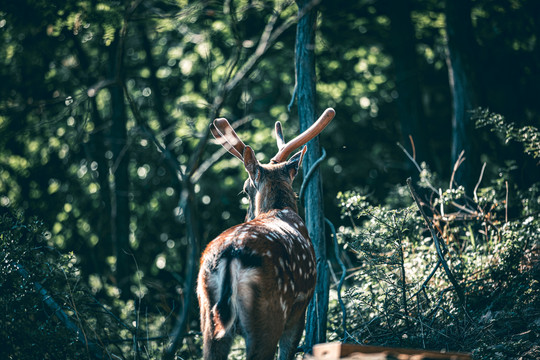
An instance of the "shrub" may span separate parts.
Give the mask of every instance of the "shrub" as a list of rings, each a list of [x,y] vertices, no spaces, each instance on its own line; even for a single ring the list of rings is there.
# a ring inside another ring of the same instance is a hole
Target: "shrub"
[[[4,344],[0,349],[0,359],[16,359],[57,358],[69,359],[80,358],[84,353],[76,333],[72,331],[60,320],[62,309],[70,309],[69,292],[66,285],[68,280],[77,276],[77,271],[73,265],[73,256],[58,254],[47,242],[48,235],[40,221],[33,219],[25,221],[21,214],[13,215],[5,213],[0,218],[0,291],[2,295],[0,299],[0,336]]]
[[[540,321],[540,268],[537,263],[540,256],[540,223],[538,215],[540,208],[540,182],[522,191],[510,185],[504,177],[493,180],[490,185],[474,191],[474,199],[468,198],[463,187],[443,187],[423,164],[419,182],[413,186],[418,189],[426,219],[422,218],[407,186],[398,186],[380,206],[370,204],[368,197],[353,191],[340,193],[338,197],[343,217],[349,220],[352,225],[340,228],[340,240],[355,256],[358,266],[346,292],[349,334],[348,341],[378,345],[473,351],[476,358],[537,358]],[[537,128],[514,129],[494,114],[483,113],[484,123],[514,139],[540,139]],[[536,157],[539,141],[524,142],[526,152]],[[426,226],[425,219],[433,227],[441,246],[442,260],[436,249],[436,240]],[[337,308],[332,308],[331,322],[336,322]],[[509,191],[515,195],[508,201]],[[442,268],[446,263],[448,272]]]

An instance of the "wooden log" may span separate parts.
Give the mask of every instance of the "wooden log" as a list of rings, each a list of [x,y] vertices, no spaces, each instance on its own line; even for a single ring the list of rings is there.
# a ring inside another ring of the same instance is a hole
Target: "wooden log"
[[[382,360],[386,359],[409,360],[472,360],[471,354],[452,352],[440,352],[420,349],[394,348],[374,346],[369,346],[337,343],[328,343],[315,345],[313,348],[313,356],[309,358],[312,360],[336,360],[340,359],[357,360]]]

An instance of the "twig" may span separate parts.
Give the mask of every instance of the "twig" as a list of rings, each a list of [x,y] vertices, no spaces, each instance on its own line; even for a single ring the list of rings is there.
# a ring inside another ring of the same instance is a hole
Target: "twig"
[[[403,309],[405,316],[408,317],[408,304],[407,299],[406,274],[404,261],[405,262],[404,258],[403,249],[403,241],[401,237],[402,232],[399,228],[397,232],[399,243],[399,248],[398,250],[400,258],[400,263],[399,263],[401,274],[401,286]],[[395,218],[395,214],[392,216],[394,227],[397,228]],[[409,327],[409,321],[406,317],[406,323],[407,327]]]
[[[422,170],[420,166],[412,155],[398,142],[397,143],[398,147],[400,147],[400,148],[411,161],[415,166],[420,173]]]
[[[420,173],[422,172],[422,169],[415,159],[416,158],[413,158],[405,148],[398,142],[397,144],[405,154],[412,162]],[[427,184],[430,189],[435,193],[438,193],[437,189],[428,181],[427,180]]]
[[[452,284],[458,296],[460,303],[464,308],[465,302],[463,291],[451,271],[447,263],[444,258],[441,248],[440,244],[440,240],[435,232],[431,223],[425,213],[423,209],[419,198],[412,184],[412,179],[408,177],[407,182],[411,195],[415,201],[424,220],[433,238],[439,259],[449,280]]]
[[[508,181],[505,181],[506,190],[505,207],[505,223],[509,222],[508,221],[508,206],[509,192]]]
[[[444,204],[444,202],[442,201],[440,201],[440,215],[443,219],[445,217]],[[442,199],[442,190],[443,189],[439,188],[439,199]]]
[[[462,150],[457,159],[454,165],[449,185],[449,189],[452,189],[455,175],[459,167],[465,160],[464,156],[463,158],[465,152],[466,151]]]
[[[482,180],[484,172],[486,165],[486,163],[484,162],[482,167],[480,175],[477,183],[473,191],[474,199],[476,203],[478,203],[477,190]]]
[[[412,155],[413,159],[417,160],[416,159],[415,147],[414,142],[412,137],[413,136],[409,134],[409,138],[410,140],[413,153]]]
[[[342,319],[343,337],[342,341],[344,342],[348,339],[347,320],[347,315],[346,308],[342,299],[341,292],[344,281],[346,277],[346,268],[340,257],[339,249],[337,241],[337,236],[336,232],[335,227],[331,221],[327,218],[325,218],[325,221],[330,228],[332,233],[335,254],[336,260],[340,266],[342,273],[337,287],[337,291],[338,301],[340,305],[342,313]]]

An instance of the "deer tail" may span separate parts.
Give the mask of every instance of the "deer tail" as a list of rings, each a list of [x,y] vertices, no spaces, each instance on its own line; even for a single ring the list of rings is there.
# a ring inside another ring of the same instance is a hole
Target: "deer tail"
[[[224,262],[224,270],[221,275],[221,279],[219,281],[221,287],[219,292],[220,296],[218,301],[212,309],[212,313],[214,326],[214,337],[217,339],[223,338],[225,335],[233,325],[236,317],[236,313],[233,302],[234,300],[233,292],[235,292],[234,285],[232,282],[231,265],[232,259],[229,257],[225,257],[221,260]]]

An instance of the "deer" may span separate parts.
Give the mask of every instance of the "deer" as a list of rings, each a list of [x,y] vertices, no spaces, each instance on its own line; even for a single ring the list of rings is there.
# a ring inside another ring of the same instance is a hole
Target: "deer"
[[[205,360],[226,359],[236,334],[243,336],[246,344],[246,360],[264,360],[273,359],[279,346],[279,360],[290,360],[294,358],[304,329],[306,309],[313,296],[317,275],[314,249],[304,222],[299,215],[292,183],[298,172],[307,148],[306,143],[321,132],[334,117],[335,111],[329,107],[312,126],[289,142],[285,143],[281,123],[276,121],[275,128],[278,151],[268,164],[259,163],[252,148],[244,144],[227,120],[223,118],[215,119],[210,126],[212,136],[230,153],[241,161],[249,175],[242,188],[249,201],[245,222],[227,229],[208,244],[201,257],[197,288],[203,338],[203,355]],[[303,145],[302,149],[287,160],[290,154]]]

